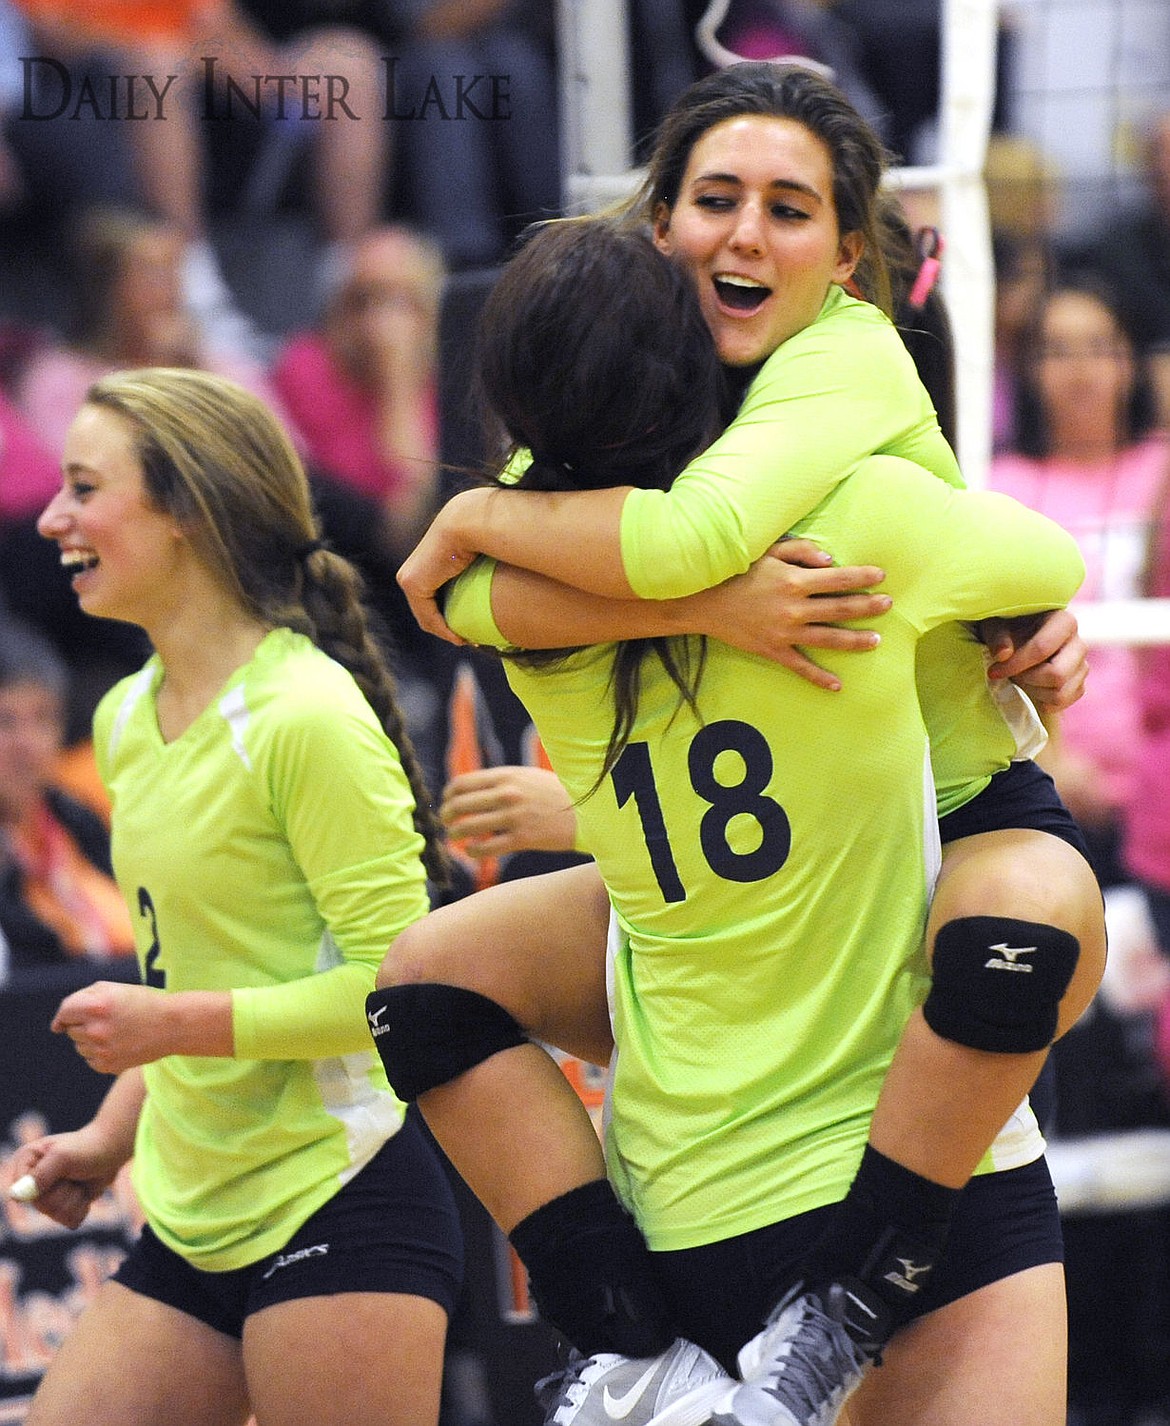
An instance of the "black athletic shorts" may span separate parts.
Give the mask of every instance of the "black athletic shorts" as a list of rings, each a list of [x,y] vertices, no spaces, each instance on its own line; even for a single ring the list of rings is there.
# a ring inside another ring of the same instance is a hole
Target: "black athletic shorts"
[[[1009,829],[1030,829],[1046,832],[1065,840],[1089,861],[1089,851],[1081,830],[1061,800],[1051,776],[1030,760],[1011,763],[1007,768],[993,776],[986,788],[969,802],[939,820],[941,840],[946,843],[986,832]]]
[[[829,1205],[749,1233],[695,1248],[653,1253],[653,1258],[679,1333],[702,1346],[734,1373],[738,1349],[760,1330],[769,1311],[798,1279],[807,1254],[823,1233],[836,1205]],[[959,1194],[944,1254],[918,1304],[917,1316],[933,1311],[996,1281],[1038,1265],[1063,1261],[1063,1244],[1055,1194],[1046,1161],[1041,1158],[1023,1167],[977,1176]]]
[[[248,1316],[276,1303],[301,1298],[350,1292],[402,1293],[434,1299],[451,1315],[461,1287],[463,1259],[461,1224],[449,1180],[434,1151],[409,1117],[404,1126],[347,1185],[302,1225],[279,1251],[241,1269],[215,1272],[195,1267],[163,1244],[148,1226],[112,1278],[138,1293],[171,1306],[232,1337],[240,1338]]]

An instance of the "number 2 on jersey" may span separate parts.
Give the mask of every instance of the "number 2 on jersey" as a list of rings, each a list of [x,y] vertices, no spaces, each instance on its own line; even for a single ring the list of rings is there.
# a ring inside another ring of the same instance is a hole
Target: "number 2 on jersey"
[[[149,893],[145,887],[139,886],[137,899],[140,914],[148,920],[151,934],[151,941],[144,958],[144,983],[154,988],[166,989],[166,972],[157,966],[161,953],[155,908]]]
[[[709,806],[699,824],[699,840],[704,857],[714,873],[725,880],[746,883],[764,880],[782,867],[791,849],[791,827],[786,813],[773,798],[763,795],[775,768],[771,750],[760,730],[738,720],[721,720],[701,728],[691,742],[688,754],[688,769],[692,788]],[[625,747],[611,773],[619,809],[633,797],[639,816],[651,864],[665,902],[680,902],[687,898],[672,851],[653,772],[648,742],[634,742]],[[749,816],[760,827],[760,843],[750,852],[738,852],[729,841],[729,827],[734,816]],[[743,777],[737,782],[726,784],[715,778],[715,762],[723,752],[736,752],[743,761]]]

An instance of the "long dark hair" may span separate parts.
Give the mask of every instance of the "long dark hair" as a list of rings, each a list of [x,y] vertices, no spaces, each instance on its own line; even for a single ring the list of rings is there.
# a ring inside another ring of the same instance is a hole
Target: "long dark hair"
[[[527,446],[534,458],[517,483],[529,489],[576,490],[627,485],[666,489],[690,458],[709,445],[733,414],[733,402],[691,278],[657,251],[643,232],[623,229],[602,217],[553,221],[534,230],[506,267],[484,306],[478,333],[478,377],[484,402],[500,424],[511,451]],[[626,745],[636,714],[643,658],[652,650],[693,709],[705,642],[659,638],[625,641],[618,647],[611,676],[615,721],[597,787],[608,773]],[[536,664],[564,656],[567,650],[522,656]]]

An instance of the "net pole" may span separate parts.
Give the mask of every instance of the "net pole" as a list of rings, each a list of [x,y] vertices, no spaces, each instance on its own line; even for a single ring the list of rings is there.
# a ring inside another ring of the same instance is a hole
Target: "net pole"
[[[632,139],[629,50],[626,0],[558,0],[557,19],[562,173],[564,177],[563,203],[566,213],[590,212],[626,194],[631,187]]]
[[[943,0],[940,150],[941,222],[945,245],[941,282],[956,339],[957,451],[967,482],[973,486],[985,486],[991,457],[994,354],[994,270],[984,170],[995,98],[998,0]]]

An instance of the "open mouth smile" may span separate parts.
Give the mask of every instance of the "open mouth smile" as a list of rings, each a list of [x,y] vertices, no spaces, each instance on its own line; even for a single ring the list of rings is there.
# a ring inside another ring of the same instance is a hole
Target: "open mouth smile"
[[[63,568],[71,575],[82,573],[97,567],[100,562],[96,552],[80,549],[62,550],[60,561]]]
[[[772,289],[754,279],[736,274],[721,273],[714,275],[712,280],[718,299],[723,306],[749,314],[758,310],[772,293]]]

